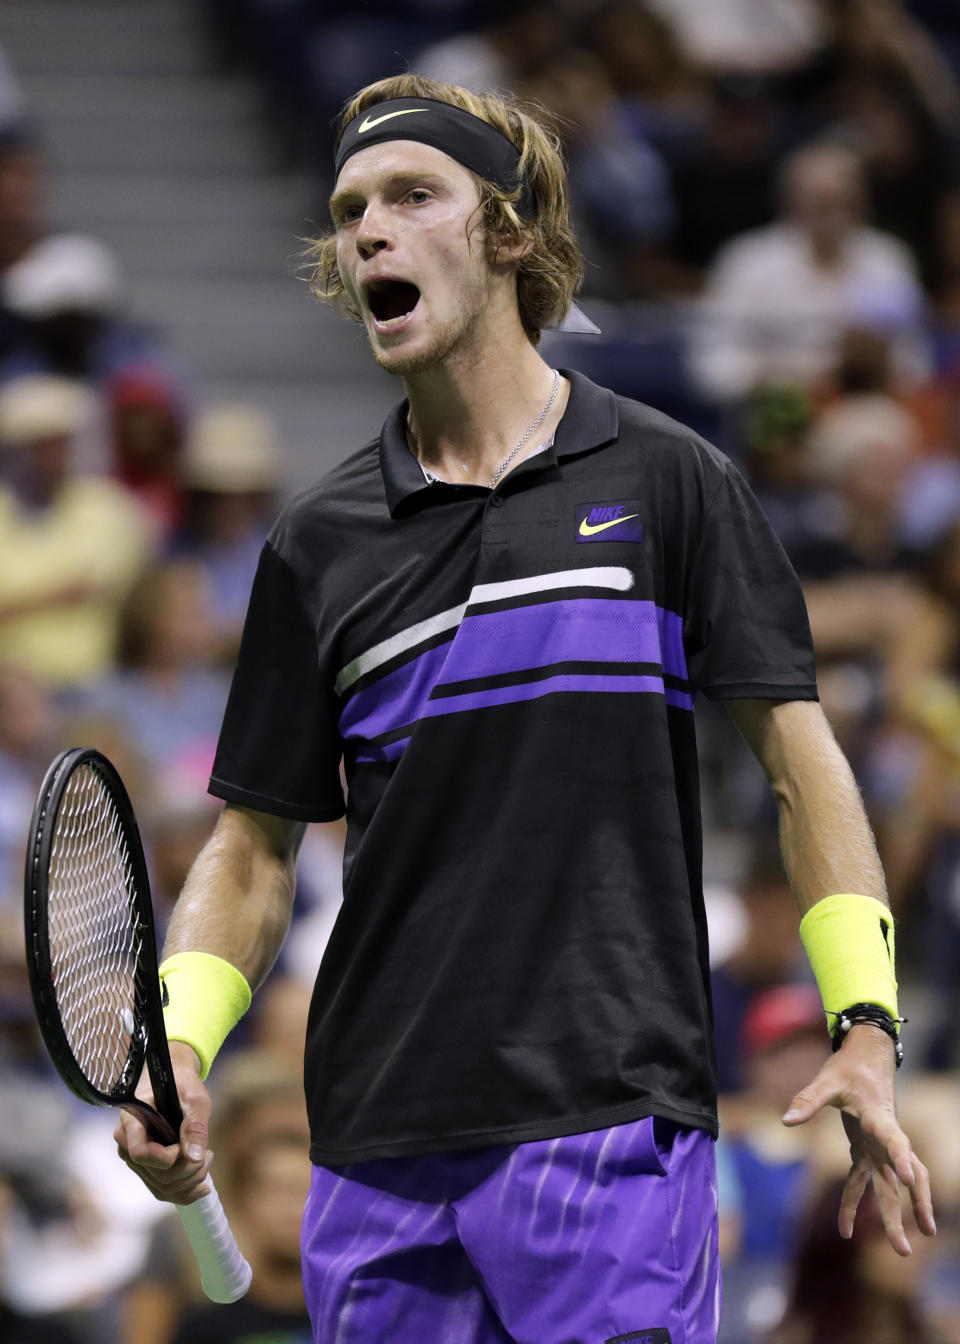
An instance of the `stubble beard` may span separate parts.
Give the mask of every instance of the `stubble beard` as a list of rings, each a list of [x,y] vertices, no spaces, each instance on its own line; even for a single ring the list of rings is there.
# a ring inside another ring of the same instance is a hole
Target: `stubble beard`
[[[478,276],[476,282],[467,286],[455,305],[452,315],[434,330],[426,345],[408,355],[404,351],[402,345],[393,350],[385,350],[377,345],[371,336],[371,345],[374,356],[381,368],[391,374],[402,377],[422,373],[441,365],[475,341],[489,295]]]
[[[386,350],[371,342],[373,354],[380,367],[389,374],[404,377],[424,372],[442,363],[458,346],[464,335],[464,323],[454,316],[442,327],[434,332],[428,344],[417,351],[407,354],[401,346],[392,350]]]

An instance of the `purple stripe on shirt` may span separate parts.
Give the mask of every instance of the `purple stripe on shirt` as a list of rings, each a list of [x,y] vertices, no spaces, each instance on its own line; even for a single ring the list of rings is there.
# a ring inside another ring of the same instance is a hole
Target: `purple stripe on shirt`
[[[659,632],[662,651],[662,665],[665,674],[688,680],[688,672],[683,641],[683,621],[680,615],[670,610],[654,606]]]
[[[639,692],[665,694],[663,679],[654,675],[629,676],[606,676],[602,674],[560,674],[533,682],[474,691],[430,701],[425,705],[422,717],[437,717],[446,714],[536,699],[553,692]],[[693,696],[670,690],[668,702],[684,708],[693,709]]]
[[[382,677],[369,687],[354,694],[345,705],[339,721],[341,737],[369,740],[402,725],[419,719],[441,672],[451,647],[449,641],[430,650]]]
[[[464,618],[453,640],[430,650],[384,676],[349,698],[340,719],[341,736],[368,740],[423,717],[434,685],[518,672],[566,661],[660,663],[665,674],[687,679],[681,617],[648,601],[584,598],[528,605]],[[693,706],[689,696],[671,691],[667,701],[685,708]],[[617,678],[623,691],[629,678]]]
[[[656,607],[654,603],[619,599],[580,598],[507,609],[463,618],[438,681],[445,684],[572,661],[638,662],[660,664],[665,672],[686,680],[687,670],[681,640],[677,640],[679,617]]]
[[[691,695],[664,686],[663,679],[655,675],[616,675],[564,673],[531,682],[497,687],[426,701],[421,710],[419,719],[439,717],[454,713],[532,700],[555,692],[648,693],[664,695],[667,703],[675,707],[693,710],[693,699]],[[357,761],[384,761],[398,758],[409,741],[408,737],[401,743],[392,743],[383,748],[366,744],[357,757]],[[380,731],[390,731],[393,726],[401,726],[398,722]]]
[[[421,717],[439,717],[451,713],[534,699],[553,692],[586,691],[642,692],[664,694],[667,705],[693,711],[694,704],[692,695],[670,688],[665,688],[661,679],[655,676],[630,677],[624,676],[607,677],[581,674],[562,674],[542,681],[475,692],[428,702]],[[385,763],[398,760],[411,740],[409,736],[384,745],[367,743],[357,752],[356,763]]]

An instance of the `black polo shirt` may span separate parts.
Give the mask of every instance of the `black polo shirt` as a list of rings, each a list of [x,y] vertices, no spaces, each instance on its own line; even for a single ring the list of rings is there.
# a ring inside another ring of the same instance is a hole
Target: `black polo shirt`
[[[380,436],[287,506],[264,546],[211,783],[220,798],[296,820],[327,820],[342,816],[341,757],[349,796],[343,905],[319,969],[306,1038],[306,1082],[314,1161],[332,1163],[543,1138],[614,1125],[652,1113],[715,1132],[716,1120],[693,696],[816,699],[810,636],[800,589],[784,553],[738,472],[723,455],[665,416],[570,373],[571,395],[552,447],[520,464],[494,489],[426,482],[404,439],[405,405],[391,413]]]

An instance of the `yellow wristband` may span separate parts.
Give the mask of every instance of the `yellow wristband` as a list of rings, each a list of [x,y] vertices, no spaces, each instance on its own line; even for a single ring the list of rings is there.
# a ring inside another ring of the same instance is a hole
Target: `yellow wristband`
[[[244,976],[229,962],[214,955],[196,951],[171,954],[158,968],[164,999],[164,1022],[168,1039],[181,1041],[193,1047],[201,1063],[201,1080],[206,1078],[215,1057],[227,1036],[250,1006],[251,990]]]
[[[800,935],[816,978],[824,1006],[828,1013],[838,1013],[858,1003],[876,1004],[895,1019],[899,1018],[895,972],[894,922],[890,909],[876,898],[850,893],[827,896],[815,903],[801,919]],[[832,1030],[837,1020],[828,1015],[828,1025]]]

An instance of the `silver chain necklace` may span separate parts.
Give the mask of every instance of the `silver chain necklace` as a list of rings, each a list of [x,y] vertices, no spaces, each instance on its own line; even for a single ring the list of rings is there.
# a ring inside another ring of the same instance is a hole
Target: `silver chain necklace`
[[[508,466],[527,443],[531,436],[546,417],[554,403],[559,389],[560,381],[559,371],[554,371],[554,381],[551,393],[546,403],[536,418],[513,449],[502,462],[493,475],[489,483],[489,488],[493,489]]]

